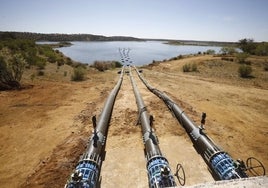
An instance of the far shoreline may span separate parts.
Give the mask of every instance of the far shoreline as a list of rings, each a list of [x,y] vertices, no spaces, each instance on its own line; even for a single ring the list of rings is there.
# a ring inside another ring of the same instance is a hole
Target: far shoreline
[[[36,44],[41,45],[47,45],[53,48],[69,47],[73,45],[73,43],[65,41],[61,42],[63,41],[56,42],[52,41],[36,41]]]

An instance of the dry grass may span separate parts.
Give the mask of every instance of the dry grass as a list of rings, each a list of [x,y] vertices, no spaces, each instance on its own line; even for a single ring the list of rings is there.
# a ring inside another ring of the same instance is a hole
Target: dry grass
[[[175,61],[169,62],[165,62],[158,66],[152,69],[166,71],[173,74],[182,73],[183,67],[186,64],[196,64],[198,71],[194,72],[189,72],[185,74],[197,76],[204,78],[207,78],[214,81],[242,86],[247,87],[251,87],[251,86],[264,89],[268,89],[268,71],[264,70],[268,60],[268,57],[251,56],[247,60],[251,62],[251,66],[253,70],[252,77],[246,79],[240,77],[238,71],[240,64],[235,61],[230,61],[222,60],[222,57],[214,57],[209,55],[205,56],[196,56]],[[174,66],[174,62],[177,64]]]

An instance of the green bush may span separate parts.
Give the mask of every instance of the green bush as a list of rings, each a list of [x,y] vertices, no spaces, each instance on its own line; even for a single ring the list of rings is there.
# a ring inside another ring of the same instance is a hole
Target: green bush
[[[121,68],[122,66],[122,64],[120,62],[116,61],[114,63],[116,68]]]
[[[248,65],[244,65],[244,64],[240,66],[238,70],[238,73],[241,75],[239,76],[243,78],[247,78],[251,77],[252,69],[252,67]]]
[[[8,59],[2,56],[0,56],[0,89],[11,89],[16,88],[14,89],[19,89],[21,88],[21,84],[20,81],[22,77],[24,71],[25,65],[26,64],[25,61],[22,56],[18,55],[14,55],[11,59]]]
[[[234,47],[222,47],[220,51],[222,55],[232,55],[238,52],[237,51]]]
[[[244,38],[244,39],[239,40],[238,47],[245,53],[251,54],[255,54],[256,46],[257,48],[257,43],[253,41],[255,40],[251,39]]]
[[[184,56],[180,55],[179,54],[178,59],[182,59],[183,57]]]
[[[204,53],[211,55],[214,55],[216,53],[215,50],[209,49]]]
[[[197,64],[195,63],[191,64],[187,64],[183,65],[183,69],[182,67],[183,71],[184,72],[197,72],[198,71],[197,66]]]
[[[72,58],[67,57],[66,64],[70,66],[73,66],[74,63],[73,62],[71,59]]]
[[[114,61],[95,61],[93,65],[93,67],[94,67],[98,70],[102,72],[109,69],[119,68],[123,66],[122,65],[120,62]]]
[[[178,57],[173,57],[169,59],[169,61],[178,60]]]
[[[86,69],[80,66],[78,67],[73,69],[72,81],[81,81],[85,80],[86,70]]]
[[[191,65],[190,64],[186,64],[184,65],[183,66],[183,72],[190,72],[191,68]]]
[[[35,63],[38,69],[41,70],[45,69],[46,63],[45,61],[39,61]]]

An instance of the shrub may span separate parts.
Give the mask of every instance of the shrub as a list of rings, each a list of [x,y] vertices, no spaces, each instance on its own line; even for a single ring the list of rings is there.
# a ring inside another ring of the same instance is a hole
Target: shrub
[[[18,55],[14,55],[12,59],[5,59],[4,57],[0,56],[0,89],[10,89],[14,88],[18,89],[21,88],[20,80],[21,80],[23,72],[24,72],[25,65],[25,61],[22,57]]]
[[[245,53],[238,53],[236,56],[236,57],[238,61],[238,63],[243,64],[249,64],[251,63],[246,61],[246,60],[249,56],[249,54]]]
[[[238,52],[237,51],[234,47],[222,47],[220,51],[222,55],[232,55]]]
[[[36,66],[37,66],[39,70],[41,70],[45,69],[46,63],[45,61],[38,61],[37,63],[36,61]]]
[[[44,76],[45,73],[43,72],[45,71],[39,70],[37,73],[38,76]]]
[[[184,56],[180,55],[179,54],[178,59],[182,59],[183,57]]]
[[[213,55],[216,53],[215,50],[209,49],[206,51],[206,54]]]
[[[120,62],[116,61],[95,61],[93,65],[93,67],[94,67],[98,70],[103,72],[104,71],[109,69],[118,68],[122,67],[122,64]]]
[[[95,61],[93,66],[98,70],[102,72],[108,69],[107,64],[103,63],[105,62]]]
[[[58,61],[57,62],[57,66],[59,67],[64,65],[64,61],[62,60]]]
[[[116,68],[121,68],[122,66],[122,64],[120,62],[116,61],[114,63]]]
[[[195,63],[191,64],[185,64],[183,67],[183,72],[197,72],[198,68],[197,70],[197,64]]]
[[[73,66],[73,60],[72,62],[71,58],[67,57],[66,64],[70,66]]]
[[[197,64],[193,63],[191,66],[191,71],[196,72],[197,72]]]
[[[183,66],[183,72],[190,72],[191,68],[191,65],[190,64],[186,64],[184,65]]]
[[[72,81],[81,81],[85,80],[86,71],[87,70],[80,66],[78,67],[73,69]]]
[[[51,63],[55,63],[57,61],[57,57],[53,54],[51,54],[49,55],[47,60]]]
[[[178,57],[173,57],[169,59],[169,61],[178,60]]]
[[[241,65],[238,70],[238,72],[240,75],[240,77],[245,78],[247,78],[251,76],[252,71],[252,67],[248,65]]]

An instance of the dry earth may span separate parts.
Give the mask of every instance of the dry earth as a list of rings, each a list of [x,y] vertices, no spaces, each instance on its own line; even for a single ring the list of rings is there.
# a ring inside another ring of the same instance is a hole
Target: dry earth
[[[99,115],[106,99],[118,79],[117,70],[98,73],[90,70],[87,81],[78,83],[70,82],[65,78],[57,78],[57,81],[51,81],[51,78],[37,79],[32,83],[26,81],[34,86],[20,91],[0,91],[0,187],[63,187],[80,156],[84,152],[87,141],[91,134],[92,128],[91,117],[95,114]],[[253,156],[261,160],[266,168],[268,167],[268,77],[267,72],[263,72],[263,77],[251,79],[242,80],[234,76],[228,77],[221,74],[211,74],[211,72],[221,72],[224,66],[216,66],[217,70],[205,67],[218,57],[206,56],[197,56],[151,66],[143,70],[144,76],[151,85],[168,94],[174,101],[178,103],[195,122],[199,124],[202,111],[207,113],[207,119],[206,130],[209,136],[235,159],[240,158],[244,160],[248,157]],[[110,124],[106,148],[106,158],[103,164],[101,174],[102,179],[101,187],[148,187],[146,168],[146,162],[144,157],[140,126],[136,125],[138,116],[134,95],[129,78],[126,74],[116,100]],[[213,181],[202,158],[196,153],[188,137],[162,101],[149,92],[134,73],[136,82],[146,104],[148,112],[154,116],[154,128],[159,139],[161,151],[168,159],[173,170],[178,162],[184,165],[186,176],[186,185],[192,185],[200,183]],[[182,64],[196,62],[200,70],[200,73],[181,73]]]

